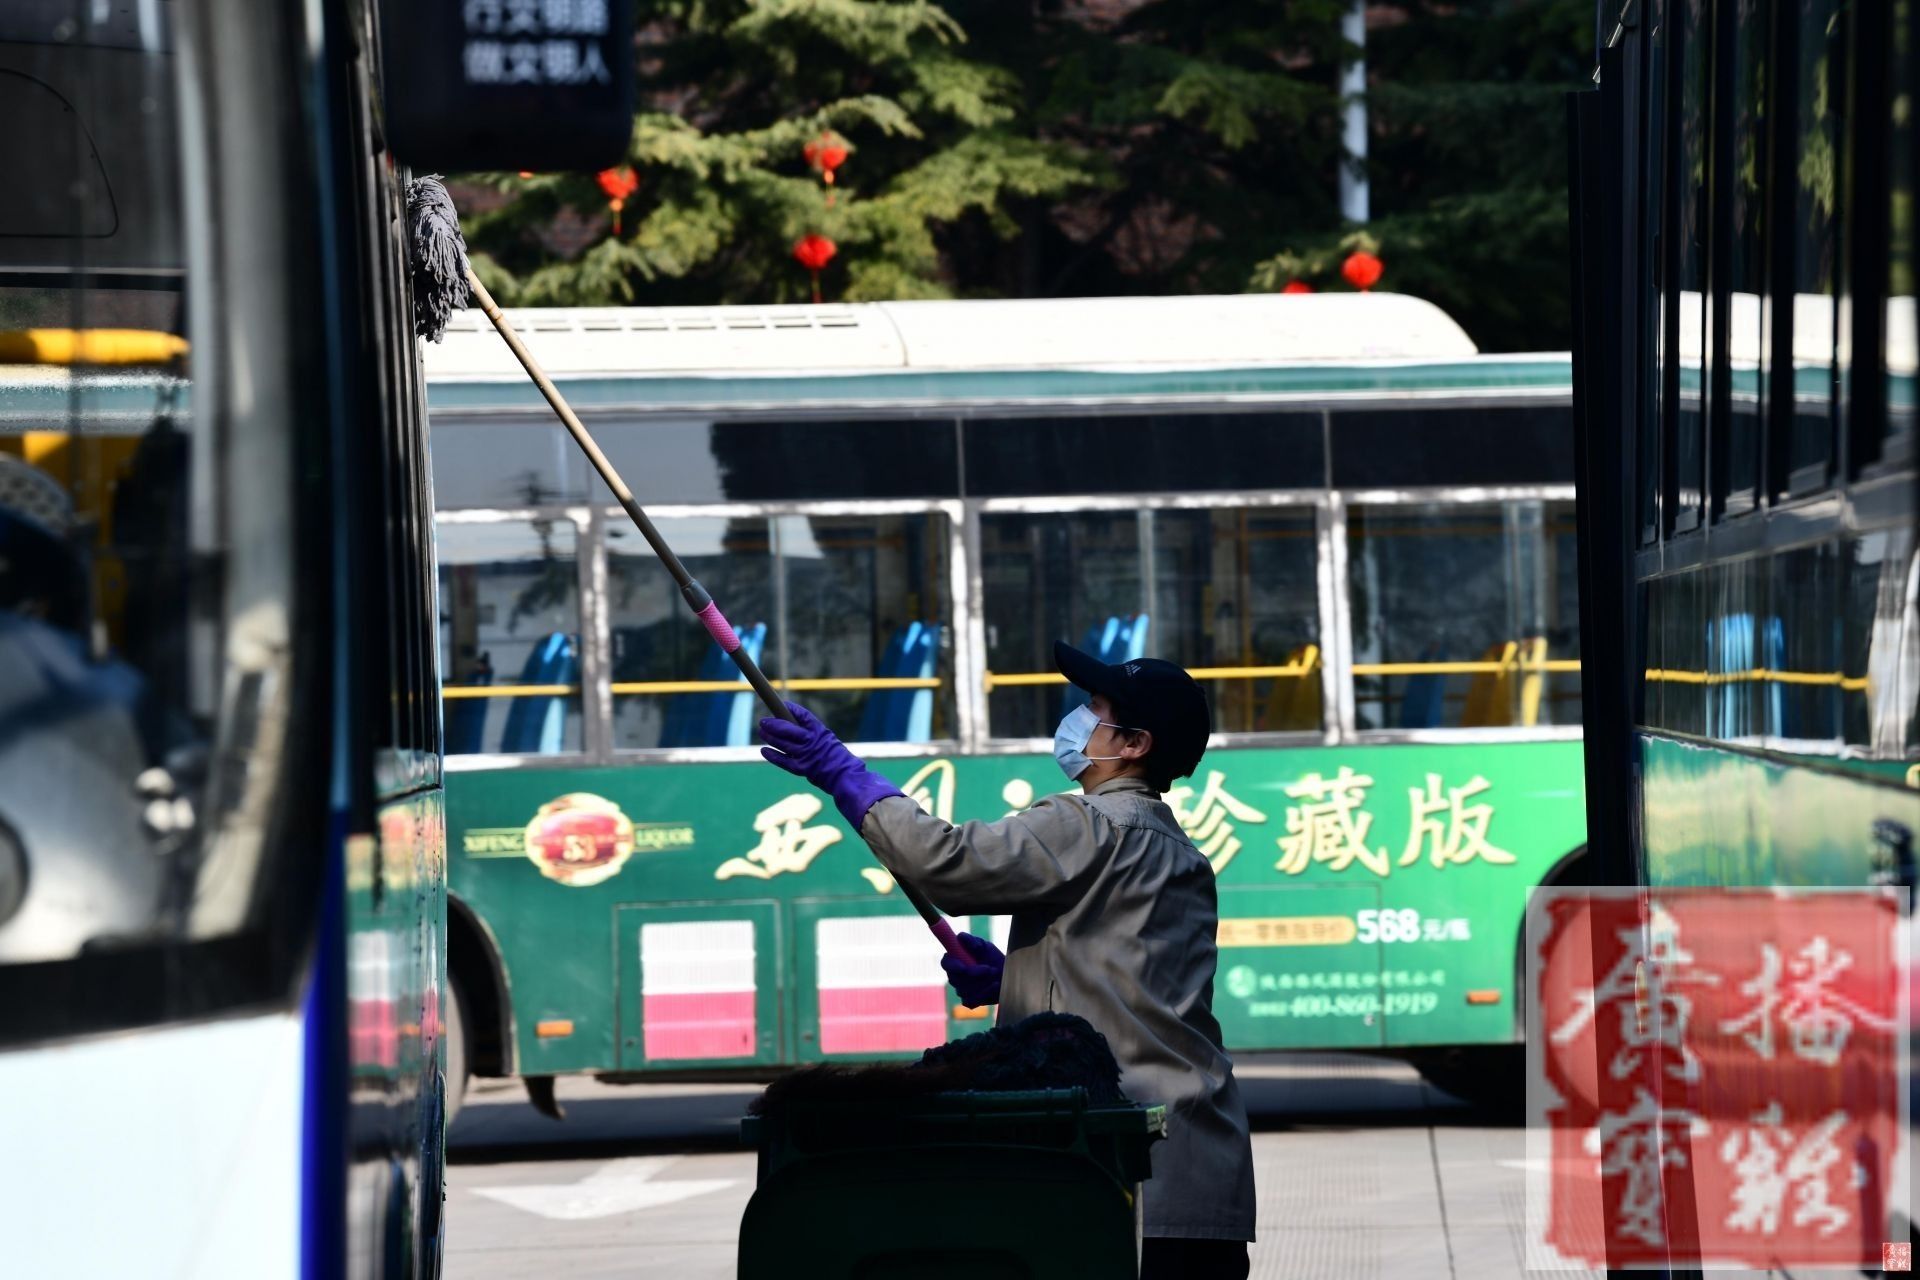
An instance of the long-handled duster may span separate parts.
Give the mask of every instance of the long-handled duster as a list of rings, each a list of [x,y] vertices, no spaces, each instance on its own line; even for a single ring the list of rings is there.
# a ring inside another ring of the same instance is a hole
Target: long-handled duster
[[[532,355],[470,267],[453,202],[435,174],[415,179],[407,189],[407,210],[416,335],[438,343],[454,308],[466,305],[472,295],[680,589],[687,604],[714,639],[730,657],[773,716],[790,721],[794,716],[743,645],[709,593],[691,576],[588,431]],[[938,911],[904,880],[897,883],[949,955],[967,964],[975,963]]]

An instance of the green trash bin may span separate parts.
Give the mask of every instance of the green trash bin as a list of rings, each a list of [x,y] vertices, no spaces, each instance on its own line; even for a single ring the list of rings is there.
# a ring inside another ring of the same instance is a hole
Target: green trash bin
[[[1093,1106],[1077,1088],[1011,1092],[963,1092],[869,1102],[791,1102],[779,1116],[745,1118],[742,1136],[759,1150],[757,1186],[742,1219],[738,1253],[739,1280],[1037,1280],[1050,1277],[1129,1278],[1138,1274],[1139,1184],[1150,1176],[1149,1145],[1166,1134],[1164,1106]]]

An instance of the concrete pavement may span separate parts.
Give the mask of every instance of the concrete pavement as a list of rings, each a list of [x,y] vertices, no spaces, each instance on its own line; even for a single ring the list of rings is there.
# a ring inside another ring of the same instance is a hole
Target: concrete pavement
[[[507,1280],[522,1277],[731,1280],[738,1223],[754,1185],[754,1155],[738,1148],[738,1120],[756,1089],[750,1086],[607,1086],[580,1079],[560,1083],[568,1118],[556,1124],[527,1107],[519,1088],[478,1084],[449,1138],[448,1280]],[[1523,1276],[1525,1132],[1485,1117],[1431,1088],[1401,1064],[1360,1057],[1315,1055],[1245,1059],[1236,1065],[1253,1123],[1260,1210],[1252,1273],[1258,1277],[1446,1277],[1450,1280],[1506,1280]]]

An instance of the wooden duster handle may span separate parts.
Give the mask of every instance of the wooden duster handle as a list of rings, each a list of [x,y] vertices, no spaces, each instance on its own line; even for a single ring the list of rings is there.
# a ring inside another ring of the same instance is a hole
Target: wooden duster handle
[[[553,382],[532,355],[470,266],[466,278],[472,295],[660,561],[674,579],[688,605],[717,642],[730,657],[773,716],[791,722],[795,716],[739,640],[708,592],[692,577]],[[973,961],[940,913],[910,885],[896,877],[896,883],[948,953],[970,965]]]
[[[792,713],[738,638],[707,591],[689,573],[571,407],[528,349],[471,268],[467,272],[468,285],[480,306],[653,551],[670,573],[690,608],[739,669],[772,716],[792,722]]]

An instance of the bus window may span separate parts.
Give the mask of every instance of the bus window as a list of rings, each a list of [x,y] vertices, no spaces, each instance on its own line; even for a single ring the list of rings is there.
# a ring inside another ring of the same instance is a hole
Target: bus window
[[[953,637],[948,608],[948,534],[945,516],[934,514],[864,516],[786,516],[773,521],[781,568],[783,603],[779,669],[784,677],[821,682],[798,695],[826,722],[850,740],[923,742],[954,738],[952,663]],[[893,687],[864,688],[865,681],[888,680]]]
[[[1319,732],[1323,722],[1315,518],[1310,509],[1226,507],[1195,510],[1147,510],[985,514],[980,522],[989,680],[989,732],[997,738],[1048,738],[1075,696],[1053,671],[1052,644],[1063,639],[1109,662],[1144,656],[1164,657],[1194,671],[1208,690],[1218,732]]]
[[[1848,747],[1860,748],[1877,758],[1906,757],[1916,689],[1920,682],[1920,634],[1916,634],[1915,576],[1920,566],[1913,553],[1913,536],[1907,528],[1894,528],[1861,534],[1847,541],[1843,569],[1841,695],[1844,739]]]
[[[432,458],[435,503],[441,510],[523,508],[586,500],[586,462],[578,447],[550,415],[544,419],[523,421],[458,421],[449,425],[435,424]]]
[[[1837,124],[1844,97],[1844,26],[1839,17],[1839,0],[1798,0],[1796,17],[1794,119],[1800,159],[1794,184],[1792,236],[1793,277],[1791,290],[1778,291],[1792,309],[1775,322],[1791,325],[1792,408],[1776,459],[1777,473],[1770,486],[1778,497],[1825,489],[1833,455],[1839,176]]]
[[[664,518],[656,522],[675,551],[722,605],[746,649],[776,680],[796,680],[791,693],[849,742],[927,742],[954,737],[947,518],[938,511],[876,514]],[[617,513],[608,524],[609,617],[612,630],[614,746],[623,750],[753,746],[762,710],[729,660],[689,614],[669,575]],[[739,687],[687,690],[687,682]]]
[[[1008,674],[1027,677],[1039,683],[992,683],[989,688],[989,731],[994,737],[1042,738],[1051,736],[1071,693],[1053,681],[1053,641],[1062,638],[1107,661],[1160,654],[1154,635],[1140,541],[1139,512],[1128,510],[1054,514],[994,513],[981,517],[981,561],[988,670],[996,682]]]
[[[1756,744],[1766,725],[1765,702],[1769,686],[1756,678],[1768,640],[1769,620],[1766,612],[1764,560],[1751,558],[1711,565],[1706,568],[1706,683],[1704,687],[1706,735],[1721,740],[1741,740]]]
[[[1663,580],[1664,600],[1660,616],[1662,624],[1662,659],[1665,670],[1664,718],[1662,728],[1699,737],[1707,732],[1708,661],[1707,640],[1709,627],[1705,594],[1705,573],[1697,569],[1666,576]]]
[[[1570,409],[1565,404],[1450,407],[1427,405],[1414,412],[1404,408],[1335,410],[1330,416],[1330,436],[1333,443],[1332,485],[1344,489],[1464,486],[1571,484],[1575,477]]]
[[[1809,748],[1829,749],[1842,737],[1842,591],[1838,544],[1828,543],[1781,552],[1772,558],[1771,598],[1778,626],[1769,628],[1762,665],[1772,674],[1768,702],[1770,736],[1789,750]]]
[[[1707,0],[1678,0],[1675,7],[1680,109],[1676,117],[1675,242],[1678,263],[1674,315],[1679,327],[1676,346],[1667,356],[1677,364],[1677,390],[1668,429],[1666,465],[1669,533],[1695,529],[1701,520],[1704,485],[1707,353],[1713,349],[1709,307],[1703,292],[1706,279],[1708,241],[1707,152],[1705,97],[1708,90],[1708,55],[1711,33]]]
[[[637,420],[597,414],[591,426],[599,443],[642,504],[694,504],[714,502],[784,502],[952,497],[960,495],[956,425],[950,418],[898,419],[863,418],[778,420],[649,417]],[[611,498],[596,479],[593,490],[605,501]]]
[[[1667,684],[1660,674],[1665,667],[1663,618],[1666,599],[1665,591],[1666,577],[1638,581],[1635,586],[1635,605],[1633,615],[1638,624],[1637,644],[1645,675],[1644,680],[1637,682],[1640,690],[1638,706],[1634,710],[1635,727],[1657,729],[1665,724],[1665,696]]]
[[[1161,629],[1148,651],[1152,656],[1170,656],[1190,668],[1290,668],[1287,672],[1205,681],[1217,733],[1320,732],[1323,726],[1319,640],[1316,521],[1312,511],[1238,508],[1230,510],[1149,512],[1155,624]]]
[[[534,518],[475,522],[442,520],[437,528],[442,673],[446,754],[552,755],[582,750],[580,613],[576,526],[562,514]]]
[[[294,428],[235,411],[201,341],[272,294],[213,277],[191,250],[184,210],[210,204],[210,173],[179,130],[194,113],[169,6],[52,5],[0,6],[0,116],[8,120],[11,181],[0,212],[0,562],[0,970],[17,983],[0,994],[0,1037],[77,1034],[261,996],[254,983],[202,982],[212,951],[195,943],[261,929],[302,866],[278,841],[286,728],[309,708],[308,687],[296,678],[308,632],[293,625]],[[281,390],[269,342],[257,365],[269,404]],[[272,944],[239,948],[266,974]]]
[[[1357,504],[1348,515],[1348,558],[1356,724],[1362,730],[1414,730],[1571,724],[1579,721],[1577,587],[1572,552],[1572,504],[1518,501],[1495,504]]]
[[[1665,317],[1673,302],[1669,289],[1669,237],[1662,235],[1659,220],[1667,204],[1663,138],[1668,127],[1666,62],[1671,38],[1667,15],[1674,0],[1655,0],[1653,8],[1660,16],[1652,20],[1647,38],[1651,50],[1647,66],[1647,107],[1639,124],[1643,137],[1639,177],[1643,185],[1645,287],[1650,291],[1651,325],[1637,340],[1636,362],[1645,360],[1645,402],[1635,406],[1636,440],[1634,459],[1635,546],[1655,545],[1660,537],[1661,433],[1667,420],[1669,389],[1663,368],[1673,355],[1666,347],[1668,329]]]
[[[1886,102],[1886,219],[1888,234],[1885,313],[1882,322],[1882,368],[1885,421],[1882,438],[1864,448],[1861,462],[1887,469],[1910,466],[1913,462],[1914,384],[1916,369],[1916,298],[1914,238],[1915,138],[1912,118],[1915,107],[1911,45],[1914,0],[1893,0],[1890,45],[1885,51],[1889,81]]]
[[[1767,119],[1765,107],[1769,63],[1767,7],[1758,0],[1737,0],[1732,37],[1734,93],[1727,123],[1731,140],[1716,165],[1730,195],[1724,228],[1731,233],[1725,250],[1727,287],[1716,290],[1716,305],[1724,308],[1728,331],[1718,357],[1726,365],[1714,390],[1725,399],[1713,413],[1713,518],[1740,515],[1757,507],[1760,479],[1762,415],[1769,391],[1768,302],[1764,286],[1764,232]]]
[[[1022,418],[971,417],[964,424],[965,481],[969,497],[1035,497],[1065,494],[1132,494],[1148,489],[1164,492],[1248,491],[1263,489],[1321,489],[1327,481],[1323,415],[1315,411],[1178,413]]]

